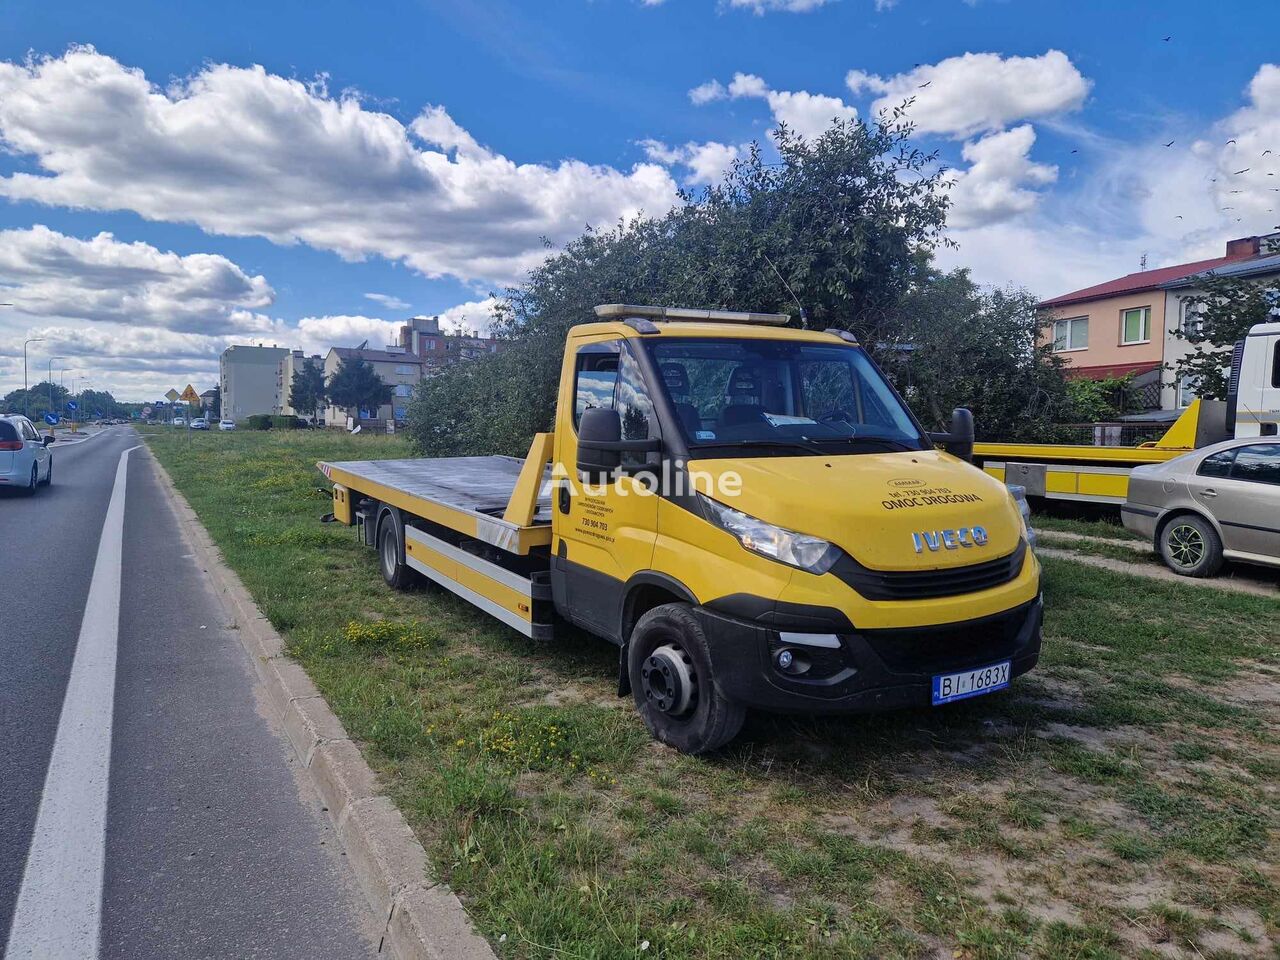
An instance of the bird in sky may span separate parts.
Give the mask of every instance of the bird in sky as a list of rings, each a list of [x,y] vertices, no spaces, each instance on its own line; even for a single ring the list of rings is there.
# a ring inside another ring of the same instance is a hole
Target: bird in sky
[[[1231,139],[1227,141],[1225,145],[1228,145],[1235,144],[1238,142],[1234,139]]]
[[[1163,43],[1164,42],[1170,42],[1172,38],[1171,36],[1166,36],[1162,38]]]
[[[922,89],[926,88],[931,85],[932,81],[931,80],[919,85],[918,89]]]
[[[1272,150],[1268,149],[1263,152],[1261,156],[1264,157],[1272,153]]]
[[[1176,214],[1175,219],[1180,220],[1184,219],[1182,215],[1177,215]]]
[[[1235,171],[1233,175],[1240,175],[1248,171],[1252,168],[1244,168],[1240,170]]]
[[[1222,208],[1222,212],[1225,212],[1233,209],[1235,208],[1231,206],[1227,206]]]
[[[1173,140],[1172,140],[1164,144],[1165,148],[1170,147],[1177,141]]]
[[[1078,153],[1078,149],[1073,149],[1069,152],[1072,154],[1074,154]]]

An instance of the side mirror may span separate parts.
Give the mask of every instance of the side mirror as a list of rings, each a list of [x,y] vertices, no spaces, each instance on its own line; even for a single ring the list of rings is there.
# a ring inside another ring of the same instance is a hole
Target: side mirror
[[[600,482],[621,465],[621,453],[626,452],[655,452],[661,448],[661,441],[655,438],[636,440],[622,440],[621,417],[617,410],[602,408],[588,408],[583,414],[578,430],[578,469],[583,478]]]
[[[962,407],[953,409],[950,430],[946,433],[930,433],[929,437],[932,442],[942,445],[947,452],[963,460],[972,461],[975,438],[974,420],[971,411]]]
[[[43,445],[47,447],[49,445],[55,442],[56,438],[54,435],[50,434],[51,435],[44,435],[42,439]]]

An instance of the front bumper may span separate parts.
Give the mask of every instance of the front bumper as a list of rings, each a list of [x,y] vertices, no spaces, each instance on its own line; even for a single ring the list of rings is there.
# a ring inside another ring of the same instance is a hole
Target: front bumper
[[[998,614],[966,622],[913,628],[865,630],[830,634],[792,633],[731,617],[700,607],[694,608],[708,640],[716,683],[726,697],[743,705],[778,712],[866,712],[932,704],[932,677],[977,668],[1007,660],[1011,661],[1011,678],[1027,672],[1037,664],[1041,647],[1043,604],[1039,595],[1034,600]],[[784,649],[792,652],[792,669],[785,671],[777,665],[777,655]]]

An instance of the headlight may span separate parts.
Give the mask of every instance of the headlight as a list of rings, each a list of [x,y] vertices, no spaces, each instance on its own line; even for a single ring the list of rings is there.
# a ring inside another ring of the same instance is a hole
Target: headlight
[[[825,574],[840,556],[840,549],[827,541],[772,525],[699,494],[707,519],[736,537],[745,548],[775,560],[815,574]]]

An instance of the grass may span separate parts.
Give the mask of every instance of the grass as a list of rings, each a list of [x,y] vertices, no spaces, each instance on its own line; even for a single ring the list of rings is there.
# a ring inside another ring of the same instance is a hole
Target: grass
[[[616,649],[578,633],[536,646],[441,590],[391,593],[350,529],[318,522],[329,506],[315,460],[406,456],[404,442],[393,437],[242,432],[189,437],[158,434],[148,440],[220,547],[365,752],[429,851],[436,871],[454,887],[500,956],[527,958],[662,958],[1280,956],[1280,851],[1274,826],[1280,819],[1280,634],[1275,601],[1130,578],[1067,561],[1046,561],[1046,637],[1042,665],[1007,691],[942,710],[824,719],[753,715],[736,744],[712,758],[685,758],[651,742],[628,702],[615,698]]]

